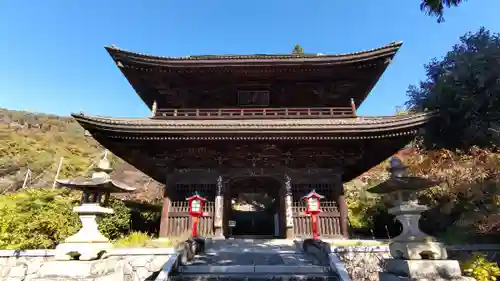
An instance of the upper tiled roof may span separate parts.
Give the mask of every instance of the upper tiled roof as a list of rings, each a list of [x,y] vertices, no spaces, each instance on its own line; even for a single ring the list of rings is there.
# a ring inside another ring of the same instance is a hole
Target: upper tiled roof
[[[401,42],[394,42],[384,46],[370,50],[340,54],[273,54],[235,55],[202,55],[179,57],[157,56],[126,51],[113,46],[106,48],[111,57],[137,93],[148,107],[152,108],[153,103],[157,101],[159,107],[164,108],[176,107],[176,99],[165,95],[173,86],[176,91],[192,87],[194,83],[201,89],[188,93],[196,98],[200,91],[205,90],[214,92],[229,81],[239,81],[244,84],[248,81],[258,80],[265,84],[270,84],[277,80],[290,81],[286,83],[318,81],[314,83],[339,87],[336,91],[326,94],[334,96],[329,99],[332,106],[340,106],[352,97],[359,107],[390,63],[402,44]]]

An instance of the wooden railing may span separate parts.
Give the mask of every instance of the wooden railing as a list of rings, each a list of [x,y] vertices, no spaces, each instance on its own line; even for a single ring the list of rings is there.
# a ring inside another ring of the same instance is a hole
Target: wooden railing
[[[173,237],[177,236],[181,236],[186,233],[190,232],[192,228],[192,218],[189,214],[189,205],[187,201],[172,201],[169,211],[168,218],[168,235]],[[214,210],[215,206],[213,201],[209,201],[204,204],[203,210],[203,216],[199,218],[198,227],[198,233],[202,236],[208,237],[213,236],[214,232],[213,219],[214,221]]]
[[[321,236],[331,238],[341,237],[342,233],[340,227],[340,214],[337,209],[335,202],[331,201],[321,201],[321,207],[322,211],[319,215],[319,228],[318,230]],[[311,221],[311,217],[305,214],[306,206],[304,202],[293,202],[292,207],[294,235],[297,237],[302,237],[304,238],[312,236]]]
[[[350,107],[332,107],[322,108],[316,107],[314,108],[231,108],[209,109],[158,109],[153,113],[153,118],[166,119],[253,119],[277,119],[310,118],[342,118],[357,117],[354,109]]]

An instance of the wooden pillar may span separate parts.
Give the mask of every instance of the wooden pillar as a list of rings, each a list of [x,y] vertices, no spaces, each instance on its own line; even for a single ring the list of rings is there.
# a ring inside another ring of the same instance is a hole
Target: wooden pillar
[[[223,218],[224,214],[223,209],[224,211],[223,185],[224,185],[222,176],[218,176],[217,181],[216,191],[215,202],[214,226],[214,228],[216,237],[222,237],[223,235]]]
[[[336,202],[338,210],[340,214],[340,228],[341,234],[344,238],[348,239],[349,238],[348,225],[348,209],[344,193],[344,187],[342,182],[340,179],[340,181],[337,186],[339,186],[338,187],[336,191]]]
[[[287,239],[291,239],[294,238],[294,226],[292,208],[292,192],[291,179],[286,173],[284,176],[284,180],[285,202],[285,211],[286,225],[285,223],[286,232],[285,234]]]
[[[159,238],[160,237],[168,237],[171,231],[170,229],[169,231],[169,213],[171,205],[171,201],[169,189],[173,188],[173,184],[171,181],[167,181],[165,187],[164,186],[163,203],[160,222]]]

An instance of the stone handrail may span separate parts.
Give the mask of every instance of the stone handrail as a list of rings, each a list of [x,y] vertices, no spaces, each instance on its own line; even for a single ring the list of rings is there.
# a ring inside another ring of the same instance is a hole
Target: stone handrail
[[[160,272],[156,278],[155,281],[167,281],[171,272],[175,270],[176,270],[179,265],[179,260],[180,256],[179,253],[174,253],[169,259],[163,266]]]
[[[341,261],[336,253],[330,253],[329,255],[330,267],[331,269],[336,271],[340,280],[341,281],[351,281],[351,279],[347,270],[342,261]]]

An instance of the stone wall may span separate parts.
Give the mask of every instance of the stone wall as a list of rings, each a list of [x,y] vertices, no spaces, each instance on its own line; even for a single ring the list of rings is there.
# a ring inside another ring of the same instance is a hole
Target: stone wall
[[[54,261],[54,250],[32,250],[22,251],[0,250],[0,281],[46,281],[58,279],[63,280],[69,280],[73,279],[99,281],[135,281],[154,280],[164,264],[175,252],[173,248],[138,248],[134,249],[115,249],[109,253],[106,259],[88,262],[82,261]],[[332,247],[331,249],[343,263],[352,280],[359,281],[378,281],[378,273],[383,266],[384,259],[389,257],[389,251],[387,246],[354,246],[352,247]],[[461,260],[468,258],[474,252],[482,252],[488,254],[489,258],[499,261],[500,255],[500,245],[464,245],[462,246],[452,246],[447,249],[451,258]]]
[[[353,246],[351,247],[331,247],[331,251],[337,254],[339,260],[343,262],[346,269],[351,279],[357,281],[378,281],[379,279],[378,273],[380,272],[384,265],[384,260],[390,257],[388,246]],[[467,259],[475,252],[479,252],[487,254],[489,259],[500,262],[500,245],[483,245],[479,244],[477,245],[456,245],[448,247],[448,254],[450,259],[456,259],[460,261]]]
[[[107,258],[95,261],[54,261],[54,251],[50,250],[30,250],[22,251],[0,250],[0,281],[45,281],[57,279],[71,279],[105,281],[133,281],[154,280],[156,276],[168,259],[175,253],[174,249],[168,248],[139,248],[135,249],[115,249],[108,254]]]

